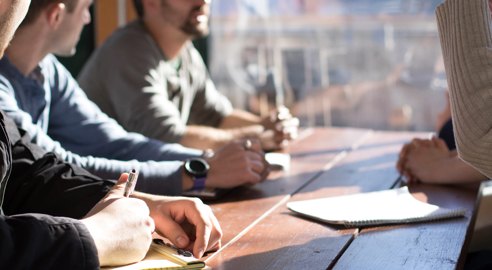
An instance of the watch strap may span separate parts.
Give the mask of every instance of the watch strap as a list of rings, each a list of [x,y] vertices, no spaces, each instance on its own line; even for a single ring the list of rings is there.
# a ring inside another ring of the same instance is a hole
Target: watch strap
[[[194,179],[194,184],[192,189],[203,189],[204,185],[205,185],[206,177],[199,177]]]

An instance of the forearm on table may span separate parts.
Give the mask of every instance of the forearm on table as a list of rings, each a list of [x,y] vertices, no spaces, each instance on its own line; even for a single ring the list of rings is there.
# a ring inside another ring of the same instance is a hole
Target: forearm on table
[[[219,128],[224,129],[243,127],[260,124],[261,120],[262,119],[258,116],[249,112],[241,110],[234,109],[232,113],[228,116],[223,118],[219,126]]]
[[[450,103],[458,150],[461,158],[486,175],[492,178],[492,158],[490,154],[492,142],[490,134],[492,130],[492,95],[489,94],[492,87],[492,73],[489,66],[492,61],[492,38],[490,28],[490,13],[487,0],[448,0],[436,9],[439,34],[450,92]]]
[[[210,149],[216,150],[234,140],[245,138],[258,138],[264,129],[261,125],[255,125],[239,128],[223,129],[204,126],[187,126],[185,134],[179,143],[184,146],[203,150]]]
[[[435,181],[436,184],[458,184],[475,183],[489,179],[483,174],[462,160],[458,156],[454,156],[446,160],[441,168],[436,170]]]

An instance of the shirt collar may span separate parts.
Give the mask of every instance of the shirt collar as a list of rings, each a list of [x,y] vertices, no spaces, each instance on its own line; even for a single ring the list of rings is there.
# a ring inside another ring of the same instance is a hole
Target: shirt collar
[[[12,64],[8,57],[5,54],[2,59],[0,61],[0,65],[4,65],[8,68],[6,68],[6,72],[11,76],[15,78],[19,78],[24,80],[29,79],[33,79],[37,81],[41,84],[44,84],[45,77],[44,76],[42,70],[41,62],[37,65],[35,69],[32,71],[30,75],[26,77],[16,66]]]

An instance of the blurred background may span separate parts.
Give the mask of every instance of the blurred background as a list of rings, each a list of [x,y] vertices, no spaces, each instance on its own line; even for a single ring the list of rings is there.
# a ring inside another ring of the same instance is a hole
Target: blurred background
[[[447,87],[434,12],[442,0],[211,0],[210,37],[195,41],[195,45],[203,56],[218,89],[229,97],[235,107],[249,110],[261,115],[277,105],[285,105],[299,118],[303,127],[322,126],[346,126],[388,130],[434,131],[437,114],[445,108]],[[91,52],[116,28],[135,18],[131,0],[96,0],[92,8],[93,22],[85,28],[76,56],[60,60],[76,75]]]

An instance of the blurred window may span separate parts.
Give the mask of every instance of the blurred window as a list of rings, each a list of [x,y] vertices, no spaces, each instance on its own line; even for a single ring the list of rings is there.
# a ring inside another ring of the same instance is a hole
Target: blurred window
[[[209,44],[209,69],[218,89],[229,97],[236,107],[250,110],[260,114],[277,105],[285,104],[301,119],[301,126],[346,126],[390,130],[404,130],[433,131],[437,115],[445,106],[445,91],[447,87],[442,60],[434,11],[442,0],[213,0]]]

